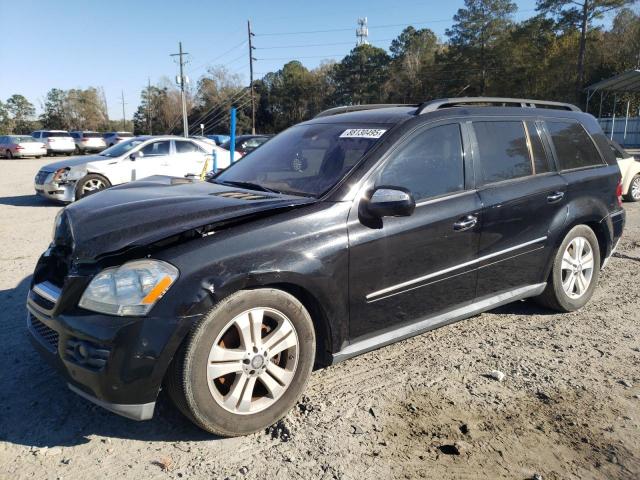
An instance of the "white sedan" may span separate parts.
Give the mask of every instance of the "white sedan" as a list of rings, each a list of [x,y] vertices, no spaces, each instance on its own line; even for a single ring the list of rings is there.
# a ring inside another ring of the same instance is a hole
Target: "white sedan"
[[[102,189],[156,175],[164,175],[177,177],[200,178],[212,167],[212,152],[195,140],[172,136],[138,136],[117,144],[96,155],[77,157],[46,165],[37,174],[35,180],[35,189],[38,194],[50,199],[63,202],[71,202]]]
[[[622,192],[625,200],[633,202],[640,201],[640,161],[626,151],[615,141],[610,141],[610,146],[616,156],[617,162],[622,174]]]

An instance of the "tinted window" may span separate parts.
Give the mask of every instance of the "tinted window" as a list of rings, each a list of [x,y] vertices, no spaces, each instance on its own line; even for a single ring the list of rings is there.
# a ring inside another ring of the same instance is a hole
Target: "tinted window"
[[[389,126],[385,125],[323,124],[310,124],[292,127],[279,134],[235,163],[216,178],[215,182],[250,182],[272,190],[305,195],[318,196],[339,182],[357,162],[379,139]],[[353,132],[378,132],[374,135],[358,134]]]
[[[198,152],[200,151],[197,146],[190,142],[184,141],[175,141],[175,144],[177,153],[185,153]]]
[[[69,133],[65,132],[44,132],[43,135],[43,137],[47,138],[52,137],[70,137]]]
[[[122,137],[126,137],[128,138],[133,137],[133,134],[128,132],[117,132],[117,136]]]
[[[157,141],[159,142],[154,142],[147,145],[141,150],[145,156],[151,156],[168,155],[170,150],[170,141]]]
[[[536,174],[545,173],[550,171],[548,156],[542,142],[539,130],[535,122],[528,122],[526,124],[531,146],[531,152],[533,156],[535,172]]]
[[[461,190],[464,186],[464,171],[460,128],[458,124],[450,124],[436,127],[421,131],[406,142],[393,154],[392,158],[384,167],[376,183],[380,186],[384,185],[405,187],[411,191],[416,201],[427,198]]]
[[[102,135],[100,133],[94,132],[85,132],[81,135],[85,138],[100,138]]]
[[[479,184],[485,184],[527,176],[532,174],[532,169],[523,122],[516,121],[499,121],[497,122],[473,122],[478,146],[479,166]]]
[[[580,123],[564,121],[547,121],[547,127],[552,138],[560,168],[561,170],[565,170],[590,166],[599,165],[603,163],[597,150],[591,139]]]

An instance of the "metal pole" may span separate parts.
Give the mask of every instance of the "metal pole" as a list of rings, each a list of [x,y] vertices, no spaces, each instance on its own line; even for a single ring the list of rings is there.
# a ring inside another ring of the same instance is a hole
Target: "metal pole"
[[[600,100],[599,109],[598,118],[599,120],[602,116],[602,110],[603,96],[603,92],[601,89],[600,94]]]
[[[125,92],[121,91],[122,112],[122,125],[123,131],[126,130],[125,111],[124,93]]]
[[[236,117],[236,108],[232,106],[231,110],[230,127],[230,164],[234,162],[235,145]]]
[[[623,144],[626,143],[627,129],[629,116],[630,100],[628,100],[627,103],[626,113],[625,122],[624,132],[623,139]]]
[[[615,124],[615,115],[616,111],[617,95],[618,94],[614,93],[613,116],[612,119],[612,125],[611,129],[610,138],[612,141],[613,139]]]
[[[181,92],[182,111],[183,123],[183,136],[188,138],[188,124],[186,102],[185,85],[184,66],[184,62],[183,57],[189,53],[187,52],[183,52],[181,42],[179,42],[179,53],[175,54],[171,54],[171,56],[179,56],[179,69],[180,67],[179,81]]]
[[[152,135],[152,128],[151,107],[151,88],[150,77],[148,77],[148,81],[147,100],[147,109],[148,123],[148,127],[149,135]]]
[[[252,112],[252,134],[256,135],[255,134],[255,102],[253,80],[253,57],[252,50],[256,47],[253,47],[252,42],[252,38],[254,35],[251,30],[251,25],[250,20],[247,21],[248,33],[249,57],[250,79],[250,89]]]

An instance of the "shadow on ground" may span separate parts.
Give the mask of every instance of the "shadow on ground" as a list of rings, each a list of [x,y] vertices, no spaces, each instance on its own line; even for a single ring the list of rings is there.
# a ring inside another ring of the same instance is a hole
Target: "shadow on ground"
[[[25,299],[29,288],[31,276],[24,278],[14,289],[0,290],[0,304],[2,311],[4,337],[0,358],[0,403],[2,410],[0,417],[0,440],[19,445],[40,447],[71,446],[87,443],[92,435],[148,441],[162,441],[166,442],[208,440],[217,438],[199,429],[177,411],[165,395],[161,391],[153,420],[138,423],[108,412],[71,392],[67,387],[62,375],[41,358],[30,342],[26,327]]]
[[[27,206],[40,207],[52,207],[61,206],[61,204],[57,204],[54,202],[41,197],[38,195],[35,194],[31,195],[27,195],[4,197],[0,197],[0,205],[5,205],[21,207]]]

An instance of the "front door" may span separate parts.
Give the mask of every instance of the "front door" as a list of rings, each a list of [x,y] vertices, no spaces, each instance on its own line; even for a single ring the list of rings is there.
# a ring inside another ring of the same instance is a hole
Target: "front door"
[[[158,140],[147,144],[140,150],[144,155],[133,160],[130,160],[131,176],[132,181],[155,175],[170,175],[169,165],[171,153],[171,140]]]
[[[472,302],[475,296],[476,273],[472,265],[477,255],[481,204],[475,191],[465,189],[465,163],[461,130],[459,123],[444,123],[421,128],[412,134],[395,149],[373,175],[365,189],[377,186],[404,187],[411,191],[417,203],[414,213],[408,217],[385,217],[377,224],[372,224],[359,214],[359,201],[355,200],[348,223],[350,262],[349,266],[350,332],[352,342],[417,322]]]

